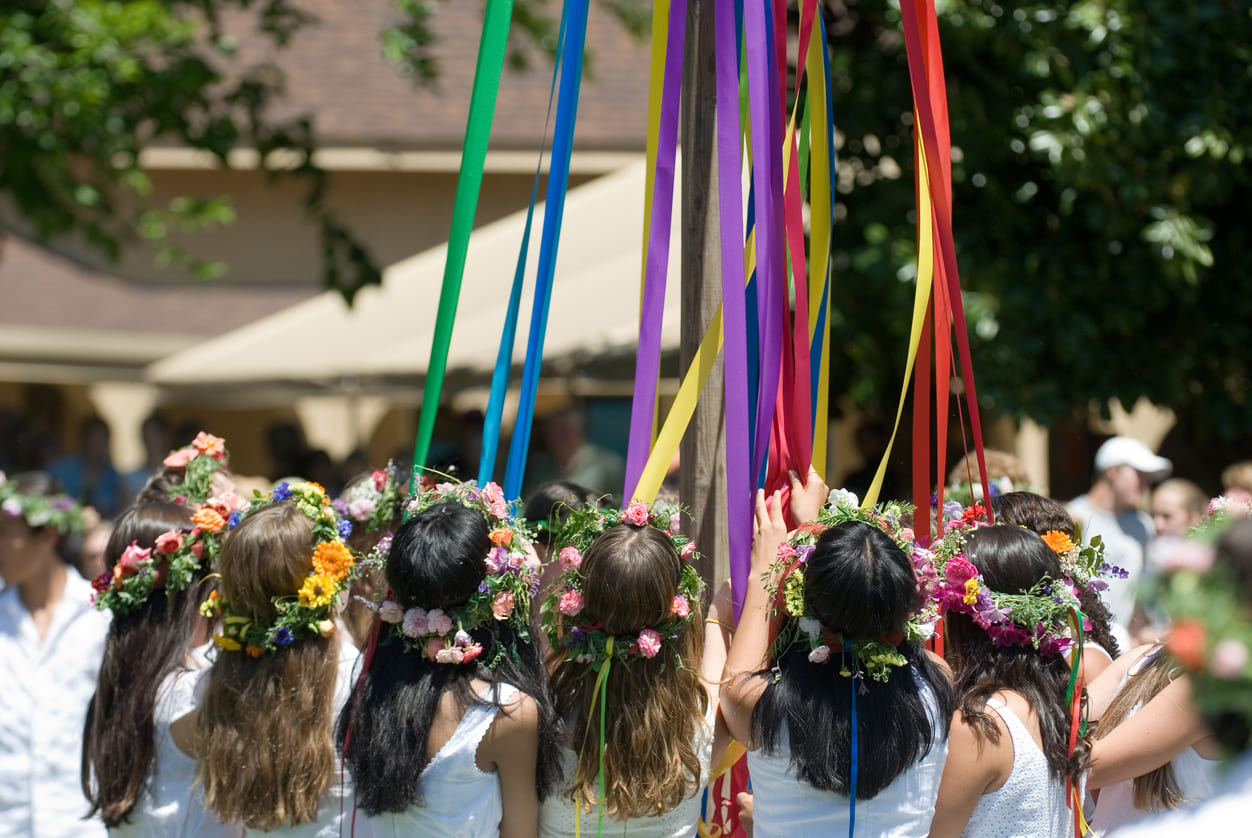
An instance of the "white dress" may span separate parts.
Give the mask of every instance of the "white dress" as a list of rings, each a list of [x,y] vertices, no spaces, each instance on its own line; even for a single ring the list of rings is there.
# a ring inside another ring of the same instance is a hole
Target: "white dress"
[[[1182,835],[1199,837],[1245,835],[1252,820],[1252,753],[1246,753],[1237,759],[1222,780],[1214,797],[1193,808],[1178,811],[1110,832],[1110,838],[1175,838]]]
[[[1065,783],[1051,776],[1046,758],[1026,727],[1003,701],[993,697],[987,699],[986,706],[1000,716],[1009,732],[1014,750],[1014,761],[1011,774],[1001,788],[981,795],[963,833],[963,838],[1066,838],[1073,835],[1074,825],[1072,812],[1067,805]]]
[[[852,812],[848,796],[817,788],[796,778],[791,771],[789,749],[784,729],[784,737],[777,754],[770,755],[758,750],[748,752],[748,764],[754,796],[753,807],[754,835],[758,838],[796,838],[813,835],[846,836]],[[858,836],[926,836],[929,831],[948,750],[947,719],[941,718],[937,700],[928,686],[918,681],[931,724],[932,736],[928,753],[899,775],[872,799],[856,799],[855,830]]]
[[[198,706],[197,688],[207,671],[209,645],[192,650],[188,668],[181,668],[170,674],[158,689],[154,711],[156,754],[145,788],[127,822],[107,830],[112,838],[240,838],[245,832],[240,825],[222,825],[204,805],[202,790],[194,782],[196,760],[177,748],[170,731],[170,725]]]
[[[1187,799],[1183,806],[1193,806],[1212,797],[1217,787],[1220,761],[1206,759],[1189,747],[1170,761],[1178,787]],[[1091,824],[1098,834],[1105,834],[1111,830],[1137,822],[1151,816],[1152,812],[1135,808],[1133,798],[1133,780],[1126,780],[1101,789]],[[1138,674],[1151,665],[1159,653],[1151,650],[1133,664],[1122,679],[1117,691],[1124,689],[1131,677]],[[1141,702],[1131,712],[1132,717],[1142,706]]]
[[[692,838],[697,835],[697,826],[701,813],[702,791],[709,774],[716,707],[710,705],[710,710],[697,729],[696,750],[700,760],[700,780],[694,795],[669,812],[655,816],[622,821],[606,815],[602,834],[606,836],[638,838]],[[567,794],[553,792],[541,805],[539,826],[541,838],[571,838],[575,835],[579,817],[578,808]],[[563,747],[561,751],[561,777],[573,778],[577,768],[577,757],[574,751]],[[598,810],[594,809],[589,813],[584,811],[581,817],[581,834],[586,835],[596,834],[599,821]]]
[[[483,772],[476,762],[478,746],[500,713],[496,706],[471,705],[465,712],[454,733],[422,771],[420,781],[423,804],[398,813],[385,813],[371,819],[373,835],[382,838],[455,835],[459,838],[486,838],[499,835],[503,804],[498,772]],[[520,692],[512,685],[500,684],[499,703],[506,706]],[[491,693],[485,692],[479,696],[486,700]]]
[[[110,617],[91,606],[91,585],[68,568],[63,596],[53,613],[48,633],[41,644],[32,618],[20,600],[18,587],[12,586],[0,592],[0,838],[92,838],[106,835],[101,820],[82,821],[90,806],[81,791],[80,770],[85,714],[95,688]]]

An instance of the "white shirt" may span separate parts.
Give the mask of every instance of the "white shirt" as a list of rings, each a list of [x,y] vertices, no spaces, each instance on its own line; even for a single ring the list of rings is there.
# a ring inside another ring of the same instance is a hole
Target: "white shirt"
[[[89,807],[81,789],[80,772],[84,722],[88,703],[94,693],[110,615],[95,610],[90,603],[92,587],[71,569],[67,569],[64,592],[54,611],[47,635],[41,644],[33,619],[22,603],[16,585],[0,591],[0,838],[87,838],[106,835],[100,820],[82,821]]]
[[[1214,798],[1194,808],[1179,811],[1116,830],[1109,835],[1117,838],[1176,838],[1180,836],[1193,836],[1197,837],[1243,835],[1252,819],[1252,753],[1244,753],[1231,767]]]
[[[1117,513],[1096,508],[1084,494],[1070,502],[1066,508],[1081,527],[1083,538],[1089,541],[1092,536],[1100,535],[1104,546],[1104,561],[1128,572],[1126,579],[1106,578],[1108,588],[1100,593],[1101,599],[1112,614],[1111,625],[1112,633],[1122,648],[1131,648],[1128,628],[1134,614],[1135,590],[1145,566],[1144,550],[1154,531],[1151,518],[1141,511],[1132,509]]]
[[[815,787],[796,778],[791,769],[789,747],[785,735],[777,753],[772,755],[758,750],[748,752],[748,763],[754,795],[754,835],[758,838],[799,838],[803,836],[847,836],[852,812],[848,796]],[[919,838],[928,834],[935,809],[935,804],[948,751],[948,741],[945,735],[947,720],[940,717],[938,703],[929,687],[918,681],[933,732],[929,752],[901,773],[872,799],[856,798],[856,835]]]

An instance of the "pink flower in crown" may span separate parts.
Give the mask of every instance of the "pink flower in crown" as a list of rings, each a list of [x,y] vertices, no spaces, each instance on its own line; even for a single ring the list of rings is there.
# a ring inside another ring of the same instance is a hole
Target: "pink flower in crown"
[[[453,625],[451,618],[440,609],[432,609],[428,614],[428,621],[429,633],[441,635],[445,635],[451,632]]]
[[[226,453],[224,439],[201,431],[197,435],[191,444],[199,453],[210,456],[220,461],[225,459]]]
[[[205,551],[205,546],[203,541],[197,541],[191,545],[190,551],[195,559],[199,561],[203,559]]]
[[[163,461],[163,465],[170,467],[185,467],[190,460],[197,455],[196,449],[190,447],[186,447],[170,453]]]
[[[391,624],[401,623],[405,618],[405,612],[402,606],[391,600],[385,600],[380,604],[379,611],[380,619],[384,622]]]
[[[485,565],[488,573],[495,574],[500,572],[508,567],[508,553],[502,548],[496,547],[488,551],[485,560]]]
[[[662,640],[660,634],[653,629],[649,628],[645,628],[639,634],[637,642],[639,653],[644,657],[649,659],[654,657],[661,651]]]
[[[19,517],[22,513],[22,508],[21,501],[14,497],[10,497],[3,502],[0,506],[4,513],[12,517]]]
[[[442,637],[432,637],[426,643],[424,649],[424,653],[427,658],[433,661],[440,662],[450,662],[446,654],[447,643]],[[440,660],[440,655],[445,655],[444,659]]]
[[[808,656],[809,661],[818,664],[825,663],[829,658],[830,654],[830,650],[829,646],[823,644],[818,646],[811,650]]]
[[[910,542],[915,541],[915,534],[913,528],[905,527],[899,531],[898,538],[903,541]]]
[[[504,518],[507,513],[507,507],[501,487],[497,484],[493,482],[489,482],[483,487],[482,494],[483,498],[489,506],[491,514],[498,518]]]
[[[375,500],[368,498],[356,498],[349,502],[348,507],[348,513],[355,521],[367,521],[374,513],[376,506]]]
[[[680,558],[684,561],[690,561],[696,553],[696,548],[694,542],[688,542],[681,547]]]
[[[979,574],[978,570],[968,561],[964,555],[959,554],[948,561],[945,567],[945,578],[950,582],[962,585],[970,579],[976,578]]]
[[[371,474],[376,491],[382,492],[385,488],[387,481],[387,474],[385,471],[377,470]]]
[[[570,589],[560,598],[558,609],[562,615],[573,616],[581,612],[584,606],[584,602],[582,594],[578,590]]]
[[[681,618],[686,618],[690,612],[690,604],[685,596],[678,594],[673,599],[671,609],[671,615]]]
[[[206,504],[212,508],[224,517],[229,517],[231,512],[244,510],[248,506],[248,502],[238,494],[232,491],[227,491],[209,498]]]
[[[492,604],[492,611],[493,615],[496,620],[505,620],[512,614],[515,606],[515,594],[511,591],[500,591],[494,598]]]
[[[581,554],[574,546],[566,546],[558,553],[558,565],[562,571],[568,571],[580,567],[582,560]]]
[[[133,541],[124,551],[118,563],[124,577],[135,575],[139,570],[142,564],[150,558],[152,550],[148,548],[142,548],[138,546],[137,541]]]
[[[401,628],[402,633],[408,637],[415,638],[430,633],[428,629],[429,624],[427,611],[419,607],[415,607],[404,612]]]
[[[521,567],[525,558],[525,555],[521,553],[508,553],[507,564],[508,569],[515,572],[519,570]]]
[[[157,552],[164,555],[168,555],[174,553],[181,547],[183,542],[181,534],[172,530],[164,533],[157,537],[155,543],[155,548]]]
[[[475,643],[461,648],[461,663],[467,663],[471,662],[479,657],[482,651],[482,646],[478,643]]]
[[[622,520],[636,526],[644,526],[648,524],[650,519],[650,513],[648,507],[644,504],[639,502],[635,502],[630,504],[622,514]]]
[[[778,548],[776,558],[779,560],[788,560],[798,555],[794,547],[788,542],[784,541]]]
[[[679,532],[681,524],[681,517],[678,512],[674,512],[671,516],[670,523],[670,531],[673,533]]]

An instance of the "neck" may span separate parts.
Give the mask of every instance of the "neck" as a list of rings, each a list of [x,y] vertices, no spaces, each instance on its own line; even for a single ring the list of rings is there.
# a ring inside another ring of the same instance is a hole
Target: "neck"
[[[1111,487],[1106,481],[1101,480],[1093,485],[1087,495],[1088,502],[1094,507],[1109,512],[1115,512],[1119,511],[1116,507],[1114,494]]]
[[[67,566],[54,555],[44,559],[45,565],[42,571],[19,583],[19,596],[26,609],[33,614],[37,612],[53,610],[59,603],[64,593],[67,579]]]

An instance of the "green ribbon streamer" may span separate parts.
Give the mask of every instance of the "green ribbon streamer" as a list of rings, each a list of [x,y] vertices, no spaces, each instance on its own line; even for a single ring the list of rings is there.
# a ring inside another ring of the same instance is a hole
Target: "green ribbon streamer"
[[[469,239],[473,227],[505,55],[507,38],[514,4],[512,0],[489,0],[486,10],[471,97],[440,296],[435,330],[427,372],[414,452],[413,470],[425,465],[444,381],[450,343],[462,282]]]

